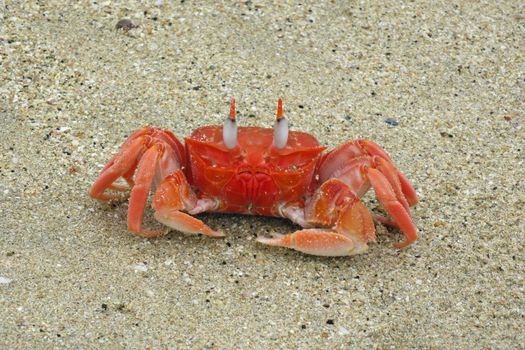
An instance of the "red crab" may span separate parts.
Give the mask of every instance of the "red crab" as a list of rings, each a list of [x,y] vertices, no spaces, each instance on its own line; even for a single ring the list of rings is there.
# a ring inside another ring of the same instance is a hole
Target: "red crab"
[[[259,237],[257,241],[266,244],[291,248],[309,254],[327,256],[340,256],[358,254],[367,250],[367,242],[375,240],[375,227],[371,215],[360,199],[371,186],[391,219],[375,215],[380,222],[398,227],[406,237],[403,242],[395,244],[396,248],[405,248],[417,239],[417,232],[410,215],[410,207],[417,203],[416,192],[405,176],[397,169],[390,158],[380,146],[368,140],[350,141],[325,154],[326,147],[320,145],[316,138],[307,133],[288,130],[288,122],[283,116],[281,99],[279,99],[276,120],[273,128],[237,127],[235,116],[235,101],[232,100],[230,114],[223,126],[205,126],[198,129],[182,144],[170,131],[151,127],[145,127],[133,133],[103,169],[90,190],[91,197],[104,201],[116,199],[116,195],[104,193],[108,189],[124,191],[129,187],[115,184],[116,179],[123,177],[131,189],[128,212],[128,229],[144,237],[157,237],[163,233],[142,229],[141,223],[152,184],[157,184],[152,205],[158,221],[178,231],[222,238],[222,233],[215,231],[193,215],[205,212],[217,212],[285,217],[304,228],[293,233],[274,237]]]

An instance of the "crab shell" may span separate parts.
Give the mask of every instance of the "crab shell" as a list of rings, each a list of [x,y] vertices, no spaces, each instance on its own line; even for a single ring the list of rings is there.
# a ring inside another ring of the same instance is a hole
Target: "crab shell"
[[[279,149],[273,146],[273,129],[256,127],[239,127],[238,132],[238,145],[233,149],[229,149],[224,145],[222,126],[207,126],[197,129],[190,137],[185,139],[188,153],[190,166],[187,173],[190,184],[208,197],[220,199],[223,204],[217,211],[243,214],[274,215],[276,204],[303,200],[305,195],[314,191],[315,171],[322,153],[327,148],[320,145],[316,138],[305,132],[290,131],[286,147]]]

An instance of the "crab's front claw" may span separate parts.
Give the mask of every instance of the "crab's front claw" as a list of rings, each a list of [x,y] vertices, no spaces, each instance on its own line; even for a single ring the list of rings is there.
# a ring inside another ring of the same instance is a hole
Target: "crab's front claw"
[[[311,202],[307,206],[306,212],[307,220],[311,223],[326,226],[332,226],[333,230],[351,239],[354,243],[353,254],[361,253],[367,250],[367,243],[370,241],[375,241],[375,227],[369,211],[361,201],[352,191],[347,184],[336,178],[332,178],[324,183],[317,191]]]
[[[220,237],[224,237],[224,234],[220,232],[212,230],[210,227],[205,224],[200,220],[192,216],[174,209],[170,210],[156,211],[154,216],[156,220],[171,228],[185,233],[192,234],[202,234],[207,236],[219,238]]]
[[[264,244],[285,247],[300,251],[307,254],[322,256],[344,256],[360,254],[368,250],[368,242],[375,241],[375,227],[371,216],[368,210],[346,184],[337,179],[330,179],[319,188],[312,199],[307,205],[305,218],[308,226],[317,225],[325,228],[308,228],[286,235],[273,238],[259,237],[257,241]]]
[[[276,237],[258,237],[256,241],[267,245],[284,247],[300,251],[307,254],[321,256],[346,256],[356,254],[354,250],[355,246],[353,240],[342,234],[326,229],[304,229],[293,233]]]
[[[155,216],[156,220],[171,228],[185,233],[194,234],[201,234],[213,237],[222,237],[225,235],[213,230],[200,220],[188,214],[182,212],[181,210],[190,211],[194,210],[198,208],[202,211],[209,209],[206,205],[212,205],[213,203],[206,201],[198,201],[195,195],[191,189],[182,171],[178,170],[165,178],[156,191],[153,201],[153,207],[155,210]]]

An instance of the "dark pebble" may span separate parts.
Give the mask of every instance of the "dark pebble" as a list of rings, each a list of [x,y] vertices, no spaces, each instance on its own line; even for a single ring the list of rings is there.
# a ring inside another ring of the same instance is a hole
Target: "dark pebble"
[[[136,28],[138,27],[132,20],[128,19],[122,19],[118,21],[115,28],[118,30],[121,29],[127,32],[128,31],[134,28]]]
[[[388,119],[385,119],[385,122],[390,125],[393,126],[397,126],[398,124],[398,122],[394,119],[390,118],[386,118]]]
[[[334,325],[334,320],[333,319],[329,319],[325,322],[329,325]]]

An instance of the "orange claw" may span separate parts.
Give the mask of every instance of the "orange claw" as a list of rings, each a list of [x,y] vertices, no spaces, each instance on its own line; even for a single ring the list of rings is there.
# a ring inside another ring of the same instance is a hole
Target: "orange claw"
[[[181,170],[177,170],[172,174],[166,177],[158,187],[154,196],[152,206],[157,211],[161,211],[165,209],[188,210],[194,207],[197,202],[197,198],[191,189],[185,175]]]
[[[344,182],[335,178],[327,181],[318,189],[307,206],[305,214],[306,223],[310,225],[317,225],[331,228],[316,228],[300,230],[290,234],[274,238],[258,237],[257,242],[265,244],[290,248],[309,254],[323,256],[348,256],[362,253],[368,249],[367,242],[375,240],[375,227],[371,216],[368,210]]]
[[[308,254],[320,256],[345,256],[354,254],[354,242],[348,237],[342,234],[333,231],[320,229],[305,229],[286,235],[272,238],[264,237],[258,237],[256,241],[267,245],[284,247],[296,250]]]
[[[369,241],[375,241],[375,228],[370,213],[357,196],[352,191],[349,186],[339,179],[333,178],[324,183],[316,192],[311,202],[307,204],[306,213],[306,219],[311,223],[320,224],[326,226],[333,226],[337,232],[344,234],[365,245]]]
[[[210,227],[205,224],[200,220],[192,216],[182,212],[174,209],[170,210],[166,208],[165,210],[157,211],[155,213],[155,218],[160,222],[178,231],[191,234],[201,234],[206,235],[212,237],[224,237],[224,234],[220,232],[212,230]]]
[[[196,197],[187,181],[185,176],[180,169],[171,175],[165,178],[156,191],[153,201],[153,207],[155,210],[155,218],[160,222],[176,230],[187,233],[194,234],[201,234],[213,237],[224,237],[222,233],[213,230],[200,220],[192,216],[182,212],[179,210],[191,210],[195,208],[198,202]]]

